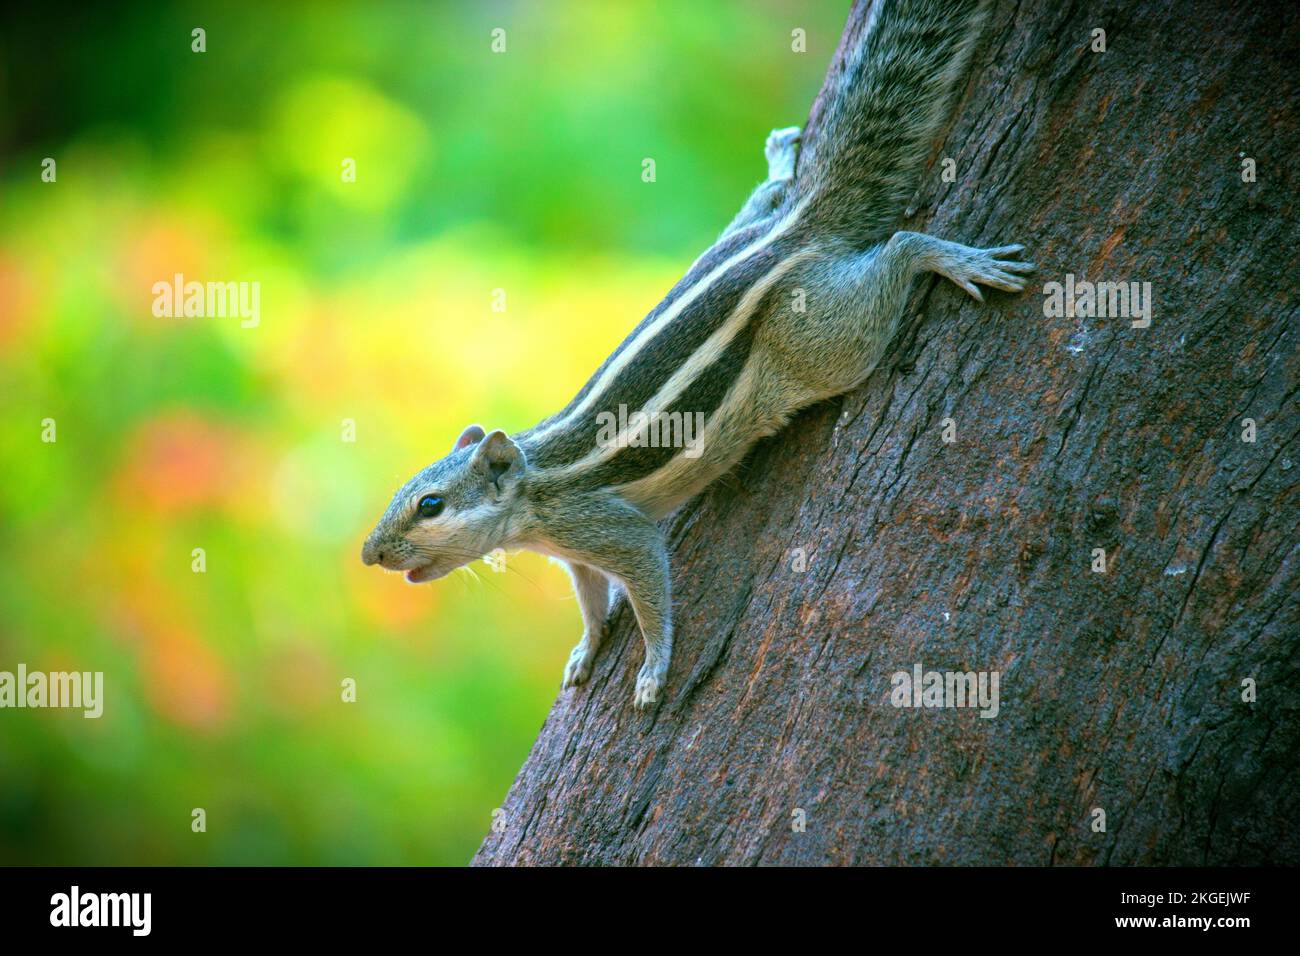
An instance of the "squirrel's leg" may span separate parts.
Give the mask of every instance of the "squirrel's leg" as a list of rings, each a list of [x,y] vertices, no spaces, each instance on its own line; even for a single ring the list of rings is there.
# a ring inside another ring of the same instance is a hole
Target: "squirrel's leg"
[[[564,671],[562,687],[567,688],[580,684],[588,678],[596,655],[605,635],[606,619],[610,602],[610,582],[600,570],[569,560],[566,565],[570,573],[582,616],[584,627],[582,638],[572,651]]]
[[[824,254],[810,261],[785,281],[806,290],[805,309],[800,313],[785,305],[765,315],[756,340],[770,369],[767,375],[787,383],[786,395],[794,391],[796,407],[848,391],[870,374],[896,332],[912,281],[919,272],[934,271],[948,278],[977,299],[981,298],[977,283],[1017,292],[1025,288],[1024,274],[1035,267],[1014,258],[1021,246],[978,249],[913,232],[897,232],[887,242],[861,253],[828,247]]]
[[[620,576],[642,632],[646,651],[645,661],[638,674],[634,695],[634,706],[644,709],[658,701],[660,692],[664,689],[671,657],[673,636],[672,629],[671,587],[667,549],[661,542],[658,548],[645,553],[630,574]]]
[[[909,289],[911,278],[922,271],[933,271],[947,278],[978,300],[984,300],[976,283],[1014,292],[1023,291],[1026,281],[1022,273],[1032,272],[1036,265],[1013,258],[1025,247],[1016,245],[984,249],[968,246],[920,233],[898,231],[885,243],[859,256],[844,258],[832,263],[839,279],[831,287],[863,294],[863,304],[870,313],[884,317],[897,315]]]
[[[550,546],[577,563],[599,570],[623,585],[643,635],[647,656],[637,678],[634,702],[640,709],[655,703],[666,683],[672,648],[671,586],[668,551],[662,533],[651,519],[615,496],[599,495],[579,501],[567,500],[563,511],[545,518]]]
[[[801,130],[798,126],[771,131],[765,145],[765,154],[768,164],[768,179],[755,189],[740,212],[722,233],[720,239],[763,219],[770,215],[783,201],[794,176],[798,144],[801,137]]]
[[[1025,247],[1019,244],[985,249],[967,246],[918,233],[899,232],[892,237],[889,244],[903,244],[911,247],[920,267],[943,275],[979,301],[984,301],[976,283],[1012,292],[1022,291],[1027,283],[1023,275],[1034,270],[1036,265],[1015,258]]]

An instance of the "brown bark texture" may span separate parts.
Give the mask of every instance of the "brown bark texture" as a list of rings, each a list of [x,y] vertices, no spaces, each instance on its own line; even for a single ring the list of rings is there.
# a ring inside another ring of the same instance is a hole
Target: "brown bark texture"
[[[934,275],[917,281],[902,328],[880,368],[856,392],[808,411],[670,521],[677,641],[666,695],[656,711],[639,714],[630,704],[644,646],[621,599],[590,684],[560,694],[475,864],[1300,864],[1300,703],[1300,417],[1296,203],[1298,20],[1295,5],[1136,0],[1098,5],[996,2],[950,123],[901,226],[982,247],[1021,242],[1040,269],[1026,294],[988,293],[982,306]],[[1153,318],[1145,329],[1122,317],[1045,317],[1043,283],[1081,281],[1151,282]],[[1000,711],[893,706],[893,674],[923,670],[999,672]],[[852,9],[844,39],[862,29],[870,4]],[[956,159],[956,182],[942,182],[942,158]],[[1105,29],[1106,52],[1091,50],[1094,28]],[[1257,182],[1243,182],[1243,159],[1255,160]],[[816,137],[818,97],[806,135]]]

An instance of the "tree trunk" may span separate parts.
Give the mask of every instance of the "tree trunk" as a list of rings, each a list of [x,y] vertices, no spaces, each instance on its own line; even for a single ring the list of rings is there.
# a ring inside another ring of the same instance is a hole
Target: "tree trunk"
[[[1108,2],[1103,9],[996,2],[948,132],[919,183],[914,215],[899,225],[977,246],[1022,242],[1040,270],[1026,294],[989,293],[983,306],[937,276],[918,280],[903,327],[881,367],[853,394],[810,410],[670,521],[677,639],[667,692],[657,711],[642,715],[630,706],[644,647],[622,600],[589,686],[561,693],[476,859],[476,864],[1300,864],[1300,725],[1295,687],[1300,666],[1300,442],[1295,281],[1300,272],[1295,203],[1297,18],[1294,5],[1243,4],[1235,13],[1210,0]],[[1154,306],[1149,328],[1120,317],[1045,316],[1043,283],[1066,280],[1149,282]],[[894,706],[895,673],[922,671],[998,672],[999,710]],[[844,36],[862,29],[868,8],[857,4]],[[956,182],[942,182],[943,157],[956,159]],[[1092,51],[1093,28],[1105,29],[1106,52]],[[1243,182],[1244,160],[1255,160],[1258,182]]]

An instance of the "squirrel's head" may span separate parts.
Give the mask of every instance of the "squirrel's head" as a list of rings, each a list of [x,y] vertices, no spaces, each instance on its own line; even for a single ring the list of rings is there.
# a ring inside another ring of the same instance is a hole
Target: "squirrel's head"
[[[408,582],[417,583],[437,579],[503,546],[519,496],[520,480],[528,466],[523,450],[502,431],[496,430],[487,435],[479,425],[470,425],[460,436],[449,455],[419,472],[399,490],[363,546],[361,558],[366,565],[378,564],[388,570],[405,571]]]

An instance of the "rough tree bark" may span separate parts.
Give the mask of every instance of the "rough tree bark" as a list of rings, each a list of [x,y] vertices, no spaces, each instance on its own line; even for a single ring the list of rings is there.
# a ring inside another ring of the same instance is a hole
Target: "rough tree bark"
[[[590,686],[561,694],[503,806],[505,828],[486,837],[475,863],[840,864],[1188,864],[1300,862],[1300,730],[1295,692],[1300,644],[1299,460],[1295,199],[1297,19],[1293,3],[1226,10],[1213,0],[1109,2],[1102,8],[997,2],[952,123],[922,179],[909,227],[982,247],[1023,241],[1040,270],[1026,295],[992,292],[981,306],[937,277],[918,282],[905,325],[882,366],[856,393],[809,411],[671,521],[677,640],[666,700],[648,716],[630,707],[643,646],[622,601]],[[890,676],[919,662],[927,670],[1000,671],[1000,714],[986,720],[971,709],[895,709]],[[1149,329],[1120,318],[1045,318],[1041,282],[1078,279],[1151,282],[1155,313]],[[957,159],[957,182],[941,182],[939,157]],[[867,10],[856,4],[845,34],[862,29]],[[1242,182],[1242,157],[1257,163],[1258,182]],[[1106,53],[1091,51],[1092,29],[1106,29]],[[1108,571],[1092,571],[1093,548],[1105,548]],[[1243,441],[1244,418],[1256,422],[1257,441]],[[1242,700],[1246,678],[1258,685],[1255,703]],[[942,441],[944,419],[955,423],[956,442]]]

